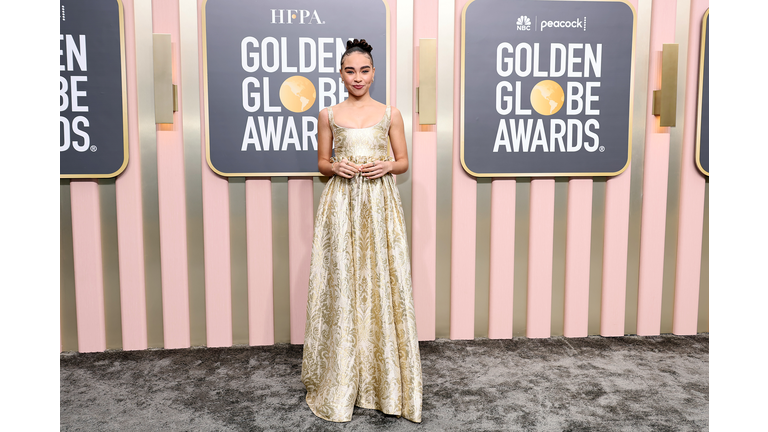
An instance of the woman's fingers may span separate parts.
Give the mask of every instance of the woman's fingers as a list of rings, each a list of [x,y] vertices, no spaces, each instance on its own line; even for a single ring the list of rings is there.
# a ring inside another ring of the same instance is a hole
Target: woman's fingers
[[[378,174],[379,174],[380,170],[380,166],[375,162],[370,163],[366,164],[366,168],[364,170],[363,175],[369,178],[372,178]]]
[[[353,174],[361,171],[362,167],[361,165],[358,165],[344,158],[342,161],[350,170],[350,173]]]
[[[365,165],[366,168],[364,169],[363,174],[366,178],[373,179],[378,178],[382,176],[387,173],[385,162],[381,161],[376,161]]]
[[[387,163],[383,161],[377,161],[359,165],[345,159],[337,163],[336,173],[344,178],[352,178],[354,175],[359,173],[366,178],[373,179],[381,177],[390,171],[387,168]]]
[[[345,173],[347,178],[350,178],[354,176],[358,171],[355,167],[349,164],[345,164],[344,169],[345,167]]]
[[[351,178],[354,173],[354,172],[350,166],[349,167],[349,162],[345,159],[340,162],[337,163],[336,173],[341,176],[347,178]]]

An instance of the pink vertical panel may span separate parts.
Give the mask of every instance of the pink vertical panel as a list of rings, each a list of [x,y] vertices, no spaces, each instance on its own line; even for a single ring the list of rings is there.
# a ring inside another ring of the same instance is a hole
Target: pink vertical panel
[[[414,303],[419,340],[435,340],[436,246],[436,198],[437,194],[436,185],[437,166],[436,161],[436,132],[415,132],[413,139],[412,190],[412,276]]]
[[[174,113],[172,125],[157,125],[157,150],[158,192],[163,311],[164,341],[165,348],[181,348],[190,346],[189,302],[187,260],[186,206],[184,178],[181,100],[183,96],[179,92],[178,99],[179,111]],[[181,88],[179,68],[180,62],[178,1],[153,2],[153,32],[158,33],[167,33],[171,35],[172,50],[173,82]]]
[[[516,179],[499,179],[492,180],[491,193],[490,279],[489,284],[489,324],[488,337],[492,339],[511,339],[513,335],[513,295],[514,291],[515,221]]]
[[[272,233],[272,213],[271,180],[267,178],[248,178],[246,182],[246,224],[247,246],[249,342],[250,345],[274,345],[273,278]]]
[[[128,113],[128,133],[130,162],[125,169],[116,180],[116,211],[118,234],[118,249],[122,330],[123,350],[142,350],[147,348],[147,334],[143,230],[143,212],[142,208],[140,150],[138,127],[138,115],[135,34],[133,0],[123,0],[125,27],[126,70]]]
[[[231,255],[230,246],[229,199],[227,179],[220,177],[211,170],[203,159],[202,181],[205,276],[206,333],[208,347],[224,347],[232,345],[231,277],[230,259]]]
[[[688,43],[687,74],[685,97],[685,105],[679,211],[679,226],[677,242],[677,253],[673,315],[673,333],[680,335],[697,334],[698,303],[702,246],[702,237],[705,191],[705,178],[695,165],[694,161],[697,118],[699,58],[703,15],[709,6],[709,0],[691,0],[690,23]]]
[[[450,339],[474,339],[475,264],[476,238],[476,180],[464,171],[460,157],[461,121],[461,71],[460,67],[461,49],[461,25],[463,8],[470,0],[456,0],[455,8],[454,65],[454,106],[453,151],[451,221],[452,242],[451,251],[451,294],[450,317]]]
[[[232,345],[232,330],[230,244],[229,201],[228,180],[214,173],[207,164],[206,157],[206,93],[204,79],[200,80],[201,107],[201,149],[203,218],[204,240],[206,321],[207,347],[223,347]],[[199,47],[201,54],[203,45],[202,11],[198,17],[199,32],[198,30]],[[199,76],[204,77],[203,55],[200,55],[200,65]],[[202,10],[203,0],[198,0],[198,9]]]
[[[435,340],[436,253],[437,180],[437,137],[434,125],[420,125],[414,97],[413,112],[412,177],[412,275],[414,302],[419,340]],[[413,43],[415,47],[413,54],[413,92],[419,85],[419,40],[423,38],[437,38],[437,0],[423,0],[414,2]]]
[[[623,336],[625,308],[628,236],[629,200],[631,165],[622,174],[607,181],[606,190],[605,228],[602,285],[600,335],[605,336]]]
[[[438,29],[437,11],[438,5],[437,0],[416,0],[414,5],[413,42],[414,47],[413,54],[413,124],[414,136],[419,131],[436,131],[436,125],[420,125],[419,121],[418,104],[418,100],[416,97],[416,91],[419,86],[420,68],[420,47],[419,43],[420,39],[437,39]],[[438,61],[435,57],[434,62]],[[434,154],[433,158],[437,158]]]
[[[313,178],[288,178],[288,185],[289,264],[290,308],[290,320],[291,344],[303,344],[306,319],[306,308],[308,297],[308,289],[311,253],[313,238]]]
[[[589,287],[592,213],[592,193],[593,183],[592,179],[570,179],[568,187],[566,250],[566,259],[564,301],[564,337],[586,337],[588,332]]]
[[[637,321],[637,335],[660,335],[666,218],[666,207],[669,163],[670,128],[659,126],[659,119],[653,115],[653,91],[661,88],[660,75],[663,43],[674,43],[676,16],[676,2],[655,2],[652,7],[651,19],[652,23],[649,48],[649,70],[646,118],[646,139],[644,163],[642,216],[641,223]]]
[[[643,186],[642,220],[641,224],[637,324],[637,335],[660,335],[666,219],[667,186],[670,136],[668,130],[660,133],[657,119],[649,119],[650,129],[656,129],[655,133],[648,130],[646,137]],[[654,10],[661,3],[655,3]],[[652,65],[654,56],[650,56]]]
[[[547,338],[551,336],[551,312],[553,252],[555,181],[551,179],[535,179],[531,181],[530,204],[529,251],[528,276],[526,336],[530,338]]]
[[[624,332],[628,239],[630,197],[631,163],[624,172],[607,180],[606,185],[605,210],[604,254],[603,261],[600,334],[604,336],[623,336]],[[637,0],[628,0],[636,15],[637,7]],[[632,72],[634,79],[634,68]]]
[[[397,72],[397,0],[384,0],[388,6],[389,12],[389,36],[390,34],[389,43],[390,48],[389,63],[389,92],[389,104],[393,106],[397,106],[396,78]]]
[[[105,319],[101,239],[100,208],[98,185],[96,180],[73,180],[70,184],[72,223],[73,253],[75,284],[78,348],[79,352],[97,352],[106,350]]]

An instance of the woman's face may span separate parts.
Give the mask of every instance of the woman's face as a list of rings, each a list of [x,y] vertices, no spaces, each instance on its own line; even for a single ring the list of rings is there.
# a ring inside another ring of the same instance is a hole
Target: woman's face
[[[340,74],[350,96],[361,96],[368,92],[374,78],[375,70],[369,56],[360,52],[354,52],[345,57]]]

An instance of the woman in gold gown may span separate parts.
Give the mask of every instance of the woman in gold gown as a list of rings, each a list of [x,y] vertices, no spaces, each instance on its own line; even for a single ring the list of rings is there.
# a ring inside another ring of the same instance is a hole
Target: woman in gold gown
[[[302,380],[307,390],[306,400],[312,411],[321,418],[336,422],[350,422],[354,406],[379,410],[386,414],[401,416],[414,422],[421,422],[422,400],[421,367],[413,304],[408,245],[401,201],[393,175],[406,172],[409,167],[402,115],[396,108],[376,102],[368,93],[375,74],[370,45],[363,40],[347,42],[347,49],[341,59],[340,74],[349,95],[345,101],[321,111],[318,118],[318,165],[321,173],[330,177],[321,197],[316,217],[312,250],[302,370]]]

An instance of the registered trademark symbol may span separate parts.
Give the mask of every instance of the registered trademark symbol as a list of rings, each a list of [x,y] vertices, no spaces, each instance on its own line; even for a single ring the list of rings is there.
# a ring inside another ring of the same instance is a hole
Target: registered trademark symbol
[[[600,146],[599,149],[600,152],[604,152],[605,151],[605,147],[604,146]]]
[[[91,152],[95,152],[97,151],[97,147],[95,145],[91,145],[93,146],[90,146],[90,150]]]

